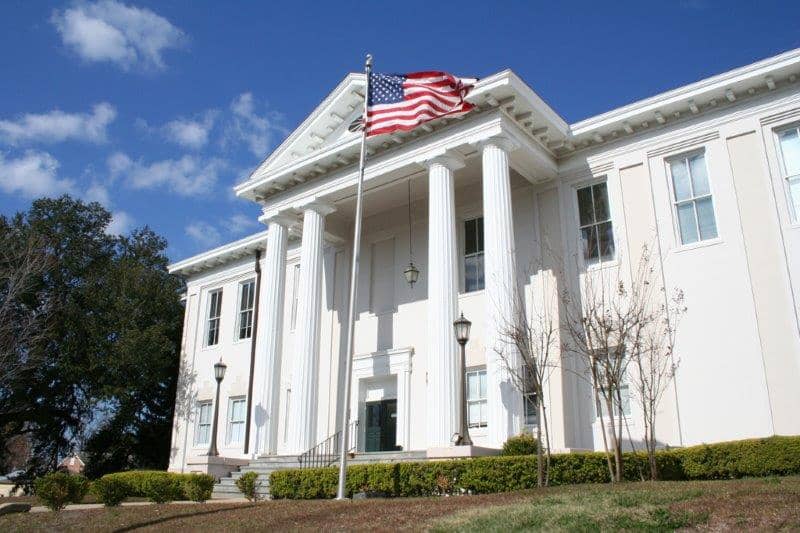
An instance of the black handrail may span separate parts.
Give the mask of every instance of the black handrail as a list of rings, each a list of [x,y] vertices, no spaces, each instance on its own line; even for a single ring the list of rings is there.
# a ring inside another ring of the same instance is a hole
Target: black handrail
[[[341,429],[315,446],[298,456],[298,461],[301,468],[311,468],[326,467],[332,465],[338,460],[340,453]],[[347,452],[354,452],[356,448],[358,434],[357,430],[358,426],[358,420],[353,420],[349,426],[349,435]]]

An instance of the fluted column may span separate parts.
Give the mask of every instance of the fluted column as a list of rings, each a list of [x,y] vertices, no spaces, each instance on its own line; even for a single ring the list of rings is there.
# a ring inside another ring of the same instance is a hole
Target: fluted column
[[[458,347],[454,334],[453,323],[457,317],[458,289],[454,186],[454,170],[464,165],[457,159],[443,156],[428,160],[429,176],[428,292],[427,399],[427,434],[429,447],[443,447],[451,445],[453,434],[459,431],[460,401],[460,363]]]
[[[295,220],[289,217],[275,214],[267,214],[259,219],[268,225],[268,230],[264,271],[259,289],[264,302],[262,307],[263,315],[260,319],[259,339],[263,339],[263,350],[256,360],[256,375],[261,376],[262,387],[259,396],[252,407],[250,415],[255,422],[256,431],[253,432],[251,449],[257,453],[267,454],[276,452],[281,368],[281,357],[285,288],[286,259],[288,228]]]
[[[292,451],[302,453],[316,444],[316,425],[318,405],[317,391],[318,383],[321,307],[323,262],[324,226],[325,216],[334,211],[333,207],[317,202],[304,205],[303,226],[300,260],[300,275],[298,291],[298,307],[295,333],[296,337],[296,346],[292,358],[292,403],[289,415],[289,446]]]
[[[516,259],[508,153],[516,147],[506,137],[494,137],[482,142],[484,237],[484,255],[485,293],[487,309],[487,328],[485,340],[487,369],[487,407],[488,437],[490,446],[501,446],[506,439],[520,432],[522,412],[522,395],[513,385],[506,364],[516,367],[519,363],[519,355],[515,348],[504,335],[510,323],[518,318],[515,313],[516,290]]]

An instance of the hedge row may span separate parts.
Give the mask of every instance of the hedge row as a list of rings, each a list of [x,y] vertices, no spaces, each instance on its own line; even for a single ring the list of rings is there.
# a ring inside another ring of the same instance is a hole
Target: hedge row
[[[205,474],[184,474],[161,471],[147,471],[141,470],[108,474],[93,483],[93,491],[108,505],[115,505],[128,497],[145,497],[155,502],[160,503],[177,500],[205,501],[210,499],[215,481],[212,476]]]
[[[526,489],[536,486],[536,456],[519,456],[487,457],[459,460],[358,465],[348,467],[347,493],[371,491],[390,496],[421,496],[459,492],[488,493]],[[661,478],[667,480],[737,478],[741,477],[800,474],[800,437],[772,437],[767,438],[660,451],[656,455]],[[330,468],[274,471],[270,477],[270,492],[273,498],[308,499],[335,497],[338,479],[337,468]],[[610,481],[605,455],[601,453],[574,453],[552,455],[549,479],[551,485],[590,483],[606,483]],[[644,453],[625,453],[623,475],[625,480],[638,480],[650,470]]]

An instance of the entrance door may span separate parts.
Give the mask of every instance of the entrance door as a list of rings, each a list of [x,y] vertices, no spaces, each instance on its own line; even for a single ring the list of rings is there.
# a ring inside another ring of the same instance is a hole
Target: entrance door
[[[365,447],[365,452],[392,451],[400,448],[396,445],[396,423],[397,403],[396,399],[366,402]]]

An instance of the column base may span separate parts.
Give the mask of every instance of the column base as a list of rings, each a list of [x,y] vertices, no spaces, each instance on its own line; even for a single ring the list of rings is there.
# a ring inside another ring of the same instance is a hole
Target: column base
[[[246,459],[229,458],[218,456],[197,456],[188,458],[186,464],[186,470],[191,473],[204,473],[209,474],[217,479],[228,476],[233,471],[240,466],[246,465],[250,462]]]
[[[426,455],[428,459],[448,459],[465,458],[487,456],[499,455],[500,450],[495,448],[490,448],[472,445],[467,445],[463,446],[452,446],[436,448],[427,448]]]

